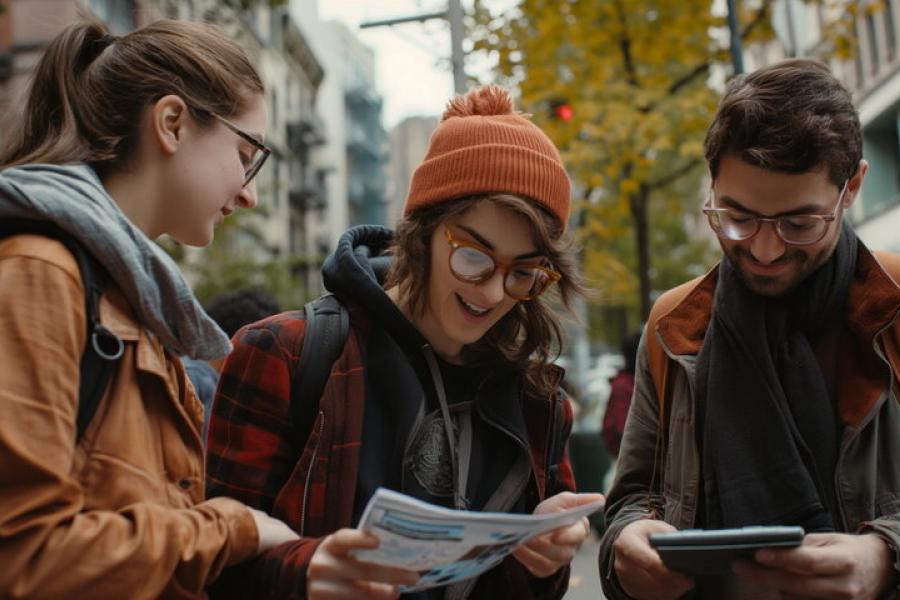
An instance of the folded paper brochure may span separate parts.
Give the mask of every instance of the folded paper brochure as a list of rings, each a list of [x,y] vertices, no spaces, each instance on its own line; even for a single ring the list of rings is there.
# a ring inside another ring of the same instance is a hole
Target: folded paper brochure
[[[354,556],[361,561],[401,567],[418,571],[422,577],[415,585],[399,587],[401,592],[411,592],[449,584],[480,575],[500,562],[519,545],[531,538],[573,523],[603,507],[602,500],[557,513],[539,515],[462,511],[444,508],[380,487],[370,500],[363,514],[359,527],[373,533],[381,540],[378,549],[357,551]]]

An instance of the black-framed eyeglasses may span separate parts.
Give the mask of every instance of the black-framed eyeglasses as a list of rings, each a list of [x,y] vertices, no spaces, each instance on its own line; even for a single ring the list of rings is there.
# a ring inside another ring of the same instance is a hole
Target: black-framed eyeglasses
[[[504,272],[503,285],[505,291],[511,298],[522,301],[532,300],[545,291],[549,285],[559,280],[562,276],[546,264],[524,261],[503,261],[493,256],[491,252],[477,243],[453,238],[449,227],[445,227],[446,238],[450,246],[449,265],[451,273],[458,279],[466,283],[482,283],[490,279],[498,269]]]
[[[208,113],[241,138],[253,146],[254,150],[253,155],[246,159],[242,153],[241,158],[245,168],[243,187],[245,187],[252,181],[268,158],[272,151],[270,148],[246,132],[230,121],[214,113]]]
[[[836,220],[839,208],[846,192],[849,180],[846,179],[831,214],[800,214],[766,217],[730,208],[712,208],[715,197],[714,185],[710,187],[706,204],[703,210],[713,231],[722,238],[733,241],[741,241],[749,239],[758,233],[763,222],[772,222],[777,234],[784,243],[792,245],[809,245],[820,241],[825,235],[831,222]]]

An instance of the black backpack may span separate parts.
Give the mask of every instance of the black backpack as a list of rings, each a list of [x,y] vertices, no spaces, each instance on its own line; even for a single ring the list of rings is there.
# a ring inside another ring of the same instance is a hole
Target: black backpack
[[[318,414],[321,397],[333,365],[342,352],[349,333],[349,316],[347,310],[337,297],[331,294],[326,294],[304,305],[304,317],[307,322],[305,333],[300,345],[298,361],[292,374],[291,391],[291,415],[297,432],[308,435]],[[547,480],[546,486],[549,491],[558,484],[560,466],[565,456],[566,447],[562,436],[558,434],[559,425],[564,418],[563,397],[558,397],[555,402],[550,430],[552,434],[548,444],[546,471]]]
[[[4,219],[0,223],[0,239],[22,234],[35,234],[62,242],[75,258],[79,267],[85,291],[85,308],[87,336],[80,363],[79,394],[76,427],[76,443],[81,439],[95,412],[123,353],[124,345],[120,338],[105,328],[100,322],[100,299],[109,279],[107,272],[97,260],[70,234],[50,222],[27,219]]]
[[[291,395],[291,412],[298,432],[310,432],[318,412],[319,402],[333,364],[342,352],[349,333],[349,315],[347,310],[337,297],[332,294],[326,294],[304,305],[306,328],[299,354],[299,358],[292,376]]]
[[[326,294],[304,305],[304,314],[306,329],[299,351],[299,358],[292,375],[291,394],[291,412],[297,431],[306,433],[310,432],[317,416],[320,400],[332,366],[343,350],[349,331],[349,317],[347,309],[334,294]],[[559,466],[565,456],[565,445],[561,436],[557,434],[558,427],[564,418],[563,400],[559,397],[554,404],[549,445],[547,470],[548,488],[555,486],[559,475]]]

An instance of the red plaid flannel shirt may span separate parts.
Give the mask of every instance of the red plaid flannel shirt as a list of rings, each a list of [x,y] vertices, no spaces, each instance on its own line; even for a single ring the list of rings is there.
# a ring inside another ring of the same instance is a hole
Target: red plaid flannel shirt
[[[306,566],[323,537],[351,524],[356,485],[365,391],[361,348],[371,323],[360,308],[350,306],[351,333],[341,355],[334,364],[311,431],[297,431],[292,422],[290,379],[297,363],[306,324],[301,311],[278,315],[242,329],[234,338],[234,350],[224,364],[212,414],[208,440],[207,490],[210,496],[228,495],[285,521],[302,536],[299,541],[282,545],[225,575],[212,592],[214,596],[293,598],[305,597]],[[533,475],[529,490],[532,505],[561,491],[574,490],[574,480],[567,455],[556,467],[548,490],[547,466],[553,415],[550,401],[524,411],[532,450]],[[478,582],[478,596],[491,587],[493,597],[558,598],[566,592],[568,568],[545,580],[535,580],[512,556],[481,579],[493,574],[494,582]],[[564,445],[571,427],[572,414],[568,402],[563,402],[563,420],[555,433]]]

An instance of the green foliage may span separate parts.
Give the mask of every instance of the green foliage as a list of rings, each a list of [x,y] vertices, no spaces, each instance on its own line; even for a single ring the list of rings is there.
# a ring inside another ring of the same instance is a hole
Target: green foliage
[[[306,260],[302,258],[280,258],[267,246],[257,225],[257,215],[244,211],[238,211],[228,219],[217,229],[214,243],[195,254],[188,253],[176,242],[168,238],[161,244],[183,268],[192,284],[194,291],[201,303],[205,303],[219,293],[247,287],[260,287],[271,293],[284,308],[301,307],[309,298],[309,294],[296,274],[305,272],[307,267],[317,269],[322,260]]]

